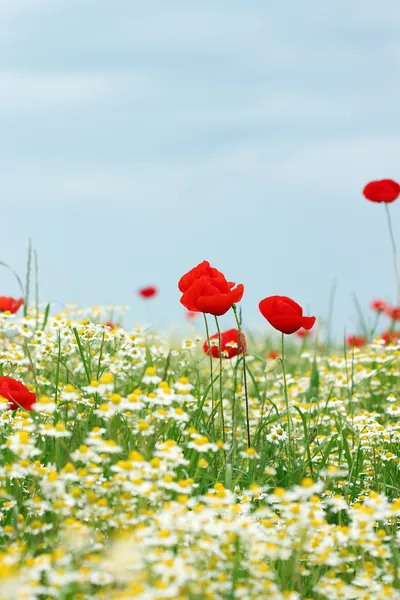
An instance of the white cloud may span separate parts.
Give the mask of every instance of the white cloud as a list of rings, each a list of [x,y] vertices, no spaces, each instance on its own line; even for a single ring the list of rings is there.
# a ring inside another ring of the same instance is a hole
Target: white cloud
[[[22,13],[28,13],[33,11],[39,9],[46,7],[54,6],[57,0],[0,0],[0,9],[2,12],[2,17],[6,16],[10,16],[19,15]]]
[[[0,178],[0,192],[2,197],[16,204],[24,205],[33,201],[42,206],[67,204],[71,206],[105,204],[112,202],[114,206],[138,206],[138,216],[151,215],[153,211],[178,211],[201,200],[202,210],[223,208],[227,194],[238,201],[246,193],[250,198],[255,194],[278,194],[282,198],[290,197],[295,192],[309,206],[319,203],[322,194],[339,205],[345,203],[348,196],[358,197],[364,184],[370,179],[386,177],[398,178],[398,157],[400,153],[400,135],[380,135],[335,139],[286,145],[275,152],[274,147],[255,143],[232,146],[197,160],[144,160],[123,166],[103,165],[97,168],[58,163],[8,164]]]
[[[113,85],[119,76],[108,76],[101,73],[34,73],[15,71],[4,71],[0,72],[0,107],[2,111],[17,111],[24,109],[31,111],[41,109],[47,110],[52,107],[71,104],[80,105],[97,99],[112,91]]]
[[[400,133],[391,135],[361,135],[356,137],[344,136],[298,142],[281,147],[276,152],[269,144],[249,143],[230,147],[211,159],[204,169],[203,176],[216,178],[230,175],[236,179],[249,182],[253,185],[279,187],[286,192],[296,187],[301,195],[308,194],[310,190],[314,190],[313,197],[317,201],[321,189],[329,192],[331,196],[334,191],[360,192],[363,184],[372,179],[386,177],[399,178]]]

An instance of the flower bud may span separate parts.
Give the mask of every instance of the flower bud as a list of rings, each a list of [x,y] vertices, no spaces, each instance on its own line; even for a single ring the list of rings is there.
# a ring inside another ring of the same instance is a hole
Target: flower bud
[[[277,366],[279,361],[275,359],[266,364],[265,373],[268,374],[274,371]]]

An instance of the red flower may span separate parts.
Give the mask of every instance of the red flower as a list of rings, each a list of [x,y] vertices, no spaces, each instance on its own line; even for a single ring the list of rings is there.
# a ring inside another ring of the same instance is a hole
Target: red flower
[[[231,290],[231,285],[223,278],[211,278],[206,276],[202,276],[193,283],[183,294],[180,301],[189,311],[208,313],[216,316],[220,316],[226,313],[233,305],[241,300],[244,292],[244,287],[241,283],[235,288]]]
[[[225,314],[231,308],[233,304],[240,301],[244,292],[244,287],[241,283],[235,288],[235,282],[228,282],[223,274],[215,268],[211,267],[208,261],[203,261],[183,276],[178,283],[178,288],[182,292],[181,303],[186,307],[188,311],[209,313],[218,316]]]
[[[269,351],[266,358],[269,359],[273,360],[277,359],[280,355],[281,354],[277,351]]]
[[[11,411],[21,407],[26,410],[32,410],[33,405],[35,404],[36,398],[35,394],[31,392],[20,382],[8,376],[0,376],[0,396],[8,400],[8,407]]]
[[[301,329],[296,332],[296,336],[297,336],[301,338],[309,337],[311,336],[311,332],[307,330],[303,329]]]
[[[197,318],[198,314],[197,312],[189,311],[191,310],[186,310],[186,315],[187,319],[192,320],[196,318]]]
[[[119,325],[115,324],[110,321],[108,321],[105,323],[106,327],[110,328],[112,330],[119,327]]]
[[[222,358],[233,358],[239,354],[247,351],[247,346],[244,333],[241,333],[240,351],[239,348],[239,333],[237,329],[231,329],[221,333],[221,342]],[[220,355],[219,350],[219,338],[218,333],[210,337],[211,347],[211,354],[215,358],[219,358]],[[208,355],[210,355],[209,345],[207,341],[205,341],[203,347],[204,352]]]
[[[386,301],[377,299],[378,300],[373,300],[371,303],[371,308],[377,312],[385,312],[387,311],[389,307]]]
[[[397,199],[400,194],[400,185],[396,182],[390,179],[385,179],[381,180],[369,182],[364,188],[363,191],[363,195],[370,201],[379,203],[382,202],[386,203],[390,203]]]
[[[347,342],[348,346],[352,347],[356,347],[359,348],[367,344],[367,339],[362,336],[352,335],[347,337]]]
[[[142,288],[138,290],[138,294],[143,298],[147,298],[146,299],[154,297],[158,293],[158,289],[154,286],[148,286]]]
[[[400,320],[400,307],[387,307],[386,312],[387,315],[394,321]]]
[[[23,298],[15,299],[11,297],[6,297],[2,296],[1,298],[0,296],[0,312],[5,312],[7,311],[11,313],[11,314],[15,314],[23,304]]]
[[[382,333],[380,337],[384,340],[386,346],[387,345],[394,345],[398,343],[399,337],[399,332],[395,332],[387,331],[383,333]]]
[[[291,334],[302,328],[309,330],[312,328],[317,318],[303,316],[303,311],[302,307],[290,298],[283,296],[272,296],[264,299],[259,303],[259,309],[261,313],[272,326],[279,331],[286,334]]]
[[[213,279],[221,279],[226,282],[225,276],[219,271],[215,268],[211,267],[209,261],[203,261],[184,275],[181,278],[178,283],[178,288],[183,294],[187,291],[194,282],[204,276]],[[230,287],[234,287],[234,284],[231,284]]]

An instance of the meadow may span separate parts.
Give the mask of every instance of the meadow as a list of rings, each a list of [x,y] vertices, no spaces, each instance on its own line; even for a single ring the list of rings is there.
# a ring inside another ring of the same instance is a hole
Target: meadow
[[[0,297],[0,600],[93,599],[183,600],[256,599],[296,600],[349,599],[375,600],[400,599],[399,375],[400,345],[396,331],[400,308],[383,300],[373,301],[374,327],[333,347],[324,337],[313,317],[307,317],[292,299],[276,296],[260,301],[266,329],[250,336],[239,308],[244,286],[236,286],[205,261],[184,275],[178,285],[189,317],[205,321],[204,336],[171,342],[149,328],[126,329],[119,325],[124,312],[116,307],[96,307],[86,310],[70,306],[58,314],[28,299],[28,284],[21,300]],[[218,315],[231,314],[232,329],[220,333]],[[147,287],[141,294],[146,302],[157,290]]]

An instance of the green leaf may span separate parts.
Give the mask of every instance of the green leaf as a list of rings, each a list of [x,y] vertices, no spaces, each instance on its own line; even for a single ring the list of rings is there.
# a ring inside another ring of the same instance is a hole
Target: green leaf
[[[314,356],[311,372],[310,379],[310,384],[307,393],[307,397],[308,403],[314,397],[318,401],[320,380],[318,367],[316,359],[316,356]]]
[[[46,326],[48,319],[51,307],[51,302],[49,302],[46,307],[45,311],[44,316],[42,327],[42,330],[44,330]]]
[[[89,385],[91,381],[91,377],[90,372],[86,358],[84,354],[84,351],[81,343],[77,329],[74,326],[73,331],[74,335],[77,342],[79,353],[81,357],[86,375],[88,380]]]

